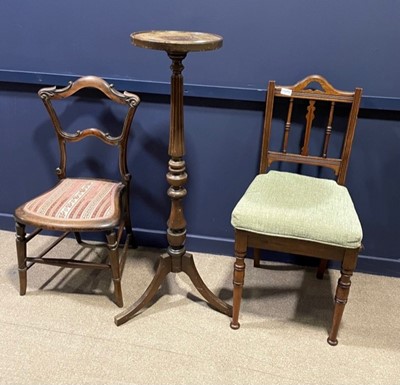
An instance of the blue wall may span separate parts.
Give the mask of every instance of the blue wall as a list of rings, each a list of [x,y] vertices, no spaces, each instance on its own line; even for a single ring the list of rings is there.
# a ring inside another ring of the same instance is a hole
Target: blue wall
[[[214,32],[224,36],[224,46],[218,51],[189,54],[185,62],[185,117],[188,179],[185,212],[188,223],[188,250],[233,254],[233,233],[230,223],[231,210],[257,171],[266,84],[270,78],[282,84],[290,84],[311,73],[319,73],[327,77],[337,88],[350,89],[358,85],[365,88],[347,183],[362,221],[364,232],[364,248],[359,264],[360,271],[400,276],[400,261],[397,249],[400,184],[400,96],[393,85],[399,83],[398,67],[400,51],[392,48],[398,45],[400,8],[395,0],[342,2],[320,1],[202,1],[147,1],[139,4],[131,1],[74,1],[56,3],[52,1],[19,2],[4,0],[0,16],[0,44],[1,59],[0,66],[0,167],[2,178],[0,206],[0,228],[12,230],[13,226],[12,214],[15,207],[54,181],[52,160],[56,159],[55,147],[43,106],[35,92],[44,85],[62,84],[81,75],[93,74],[105,77],[118,87],[136,92],[143,98],[135,119],[129,159],[133,175],[132,208],[133,223],[141,243],[161,247],[165,246],[165,230],[169,207],[166,178],[169,113],[169,60],[165,53],[133,47],[129,38],[130,32],[152,29],[172,29]]]

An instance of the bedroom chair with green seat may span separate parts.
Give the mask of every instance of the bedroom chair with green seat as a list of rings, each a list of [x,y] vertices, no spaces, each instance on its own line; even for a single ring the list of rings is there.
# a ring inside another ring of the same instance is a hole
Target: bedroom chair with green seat
[[[59,151],[59,165],[56,171],[58,181],[52,188],[16,208],[15,212],[16,242],[20,289],[20,295],[25,295],[27,288],[27,270],[37,263],[69,268],[110,269],[114,288],[114,301],[120,307],[124,306],[121,285],[121,276],[128,247],[133,246],[133,236],[130,216],[129,191],[131,177],[127,165],[127,144],[133,118],[140,101],[138,96],[131,93],[118,91],[104,80],[95,76],[84,76],[62,88],[50,87],[40,89],[38,93],[46,108],[55,130]],[[75,255],[60,257],[47,254],[69,234],[74,235],[77,241],[82,247],[99,248],[107,253],[106,261],[76,259]],[[115,180],[104,178],[104,170],[96,165],[96,159],[102,155],[97,146],[103,144],[103,148],[112,148],[115,163],[111,162]],[[44,230],[61,235],[34,256],[28,252],[28,243]],[[78,149],[86,157],[73,168],[70,163],[70,150],[83,140],[87,145],[84,150]],[[104,120],[98,122],[102,128],[86,127],[84,118],[97,115]],[[105,235],[104,240],[85,240],[89,233],[100,233]],[[95,170],[95,177],[84,175],[75,176],[75,172],[82,171],[88,174],[91,168]],[[75,129],[71,123],[76,120],[79,128]],[[67,174],[67,160],[70,168]],[[69,109],[68,118],[64,114]],[[94,109],[97,102],[100,106]]]
[[[335,89],[323,76],[311,75],[291,86],[277,86],[273,80],[268,83],[259,173],[252,181],[232,212],[231,223],[235,230],[235,257],[233,277],[233,314],[231,324],[232,329],[239,329],[239,314],[245,275],[245,259],[249,247],[254,249],[254,266],[260,266],[260,249],[318,258],[320,262],[316,277],[322,279],[329,260],[339,261],[341,265],[341,274],[337,284],[332,322],[327,343],[334,345],[338,344],[337,335],[345,305],[348,298],[352,275],[355,270],[362,239],[362,228],[353,202],[345,183],[362,93],[362,88],[357,88],[351,92]],[[344,128],[335,130],[335,122],[344,124]],[[319,148],[314,144],[321,141]],[[337,137],[343,138],[337,142]]]

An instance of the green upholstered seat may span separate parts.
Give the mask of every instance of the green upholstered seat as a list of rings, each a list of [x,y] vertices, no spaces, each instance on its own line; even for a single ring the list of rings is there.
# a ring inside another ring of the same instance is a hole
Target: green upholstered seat
[[[325,244],[350,248],[357,248],[361,246],[362,230],[360,222],[347,188],[336,183],[336,181],[301,175],[293,173],[276,171],[269,171],[268,173],[258,175],[252,182],[232,212],[231,222],[234,228],[267,235],[313,241]]]

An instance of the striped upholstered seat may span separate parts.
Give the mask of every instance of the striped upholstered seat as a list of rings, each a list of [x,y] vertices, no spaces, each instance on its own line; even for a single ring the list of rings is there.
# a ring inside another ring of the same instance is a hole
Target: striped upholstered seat
[[[81,179],[67,178],[62,180],[51,190],[29,201],[17,209],[16,214],[27,223],[40,226],[46,228],[51,228],[55,225],[59,228],[80,230],[95,226],[103,226],[106,228],[117,226],[120,215],[120,208],[119,197],[120,193],[124,187],[123,183],[94,179]]]

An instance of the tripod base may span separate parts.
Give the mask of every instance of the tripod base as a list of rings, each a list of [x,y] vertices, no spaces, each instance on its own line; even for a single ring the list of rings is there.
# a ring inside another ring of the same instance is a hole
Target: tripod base
[[[176,265],[174,260],[177,256],[171,256],[168,254],[164,254],[160,256],[159,264],[157,270],[153,279],[148,287],[141,297],[133,304],[121,313],[114,317],[114,321],[117,326],[121,325],[130,319],[152,300],[167,275],[171,272],[178,272],[182,271],[187,274],[198,291],[209,303],[213,307],[218,311],[229,316],[232,316],[232,307],[213,294],[205,284],[199,274],[194,262],[192,254],[186,253],[180,257],[181,261],[181,269],[177,271],[172,267]]]

